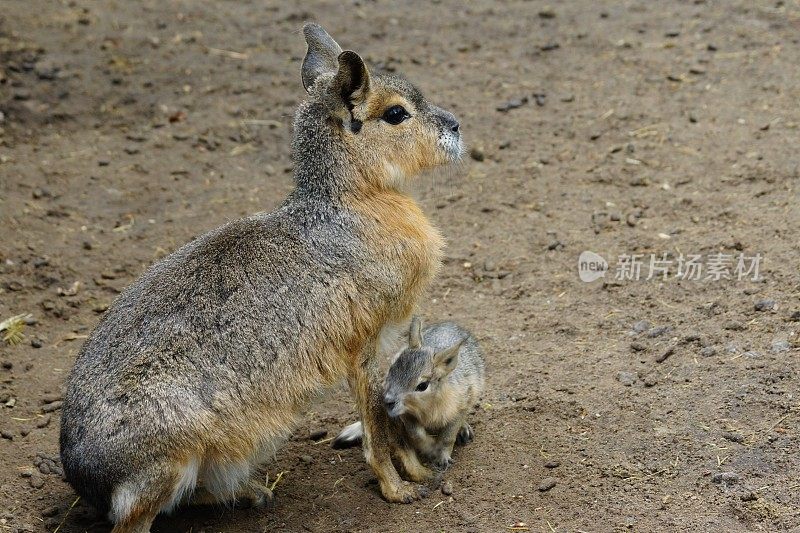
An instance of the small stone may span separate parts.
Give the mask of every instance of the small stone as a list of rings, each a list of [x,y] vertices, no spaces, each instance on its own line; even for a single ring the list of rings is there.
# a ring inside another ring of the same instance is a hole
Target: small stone
[[[63,402],[61,401],[55,401],[47,404],[42,407],[42,412],[47,413],[53,412],[59,410],[62,406]]]
[[[60,508],[57,506],[51,506],[42,511],[42,513],[41,513],[43,517],[51,517],[55,516],[60,512]]]
[[[626,224],[630,227],[635,227],[637,223],[637,219],[634,214],[629,214],[626,218]]]
[[[32,338],[30,343],[32,347],[38,349],[42,347],[43,346],[43,342],[40,338],[35,337],[33,338]]]
[[[737,483],[740,478],[738,474],[729,470],[728,472],[722,472],[713,474],[712,479],[712,483],[721,483],[730,484]]]
[[[548,6],[539,10],[538,15],[540,18],[545,19],[552,19],[556,17],[556,13],[554,9]]]
[[[36,489],[40,489],[44,486],[45,480],[41,475],[37,474],[33,474],[29,479],[29,484],[32,488]]]
[[[31,430],[31,429],[27,427],[20,430],[20,434],[22,437],[26,437],[30,434]]]
[[[318,430],[311,431],[309,435],[309,439],[314,441],[318,441],[326,437],[328,433],[329,432],[325,429],[316,429]]]
[[[723,329],[731,331],[742,331],[746,329],[746,326],[741,322],[732,320],[723,324]]]
[[[472,147],[469,152],[471,158],[476,161],[479,162],[483,162],[485,159],[485,154],[483,150],[477,147]]]
[[[672,329],[668,326],[660,326],[654,328],[647,332],[647,336],[651,338],[655,338],[660,336]]]
[[[47,475],[51,473],[50,466],[48,462],[42,461],[38,466],[39,472],[45,475]]]
[[[443,482],[441,486],[441,490],[442,494],[448,496],[452,495],[453,491],[452,481],[446,480],[448,481]]]
[[[646,350],[647,349],[646,345],[640,342],[636,341],[635,341],[630,344],[631,351],[632,350],[636,352],[642,352]]]
[[[542,480],[537,488],[541,492],[545,492],[550,490],[557,485],[557,479],[552,477],[547,477]]]
[[[20,473],[20,477],[25,478],[29,478],[33,475],[33,471],[29,469],[26,469],[21,472]]]
[[[655,359],[656,363],[660,363],[664,362],[668,358],[675,352],[675,348],[674,346],[670,346]]]
[[[776,309],[776,301],[771,299],[765,299],[757,301],[754,305],[754,309],[760,312],[771,311]]]
[[[11,361],[5,360],[0,364],[4,370],[10,370],[13,368],[13,364]]]
[[[645,377],[644,382],[644,386],[648,388],[655,386],[658,382],[657,376],[654,374],[650,374]]]
[[[715,347],[713,346],[707,346],[703,348],[702,348],[700,352],[701,356],[706,357],[712,357],[716,355],[717,351]]]
[[[796,322],[800,322],[800,310],[796,311],[795,311],[789,316],[789,320],[792,321]]]
[[[783,339],[777,339],[772,342],[770,349],[771,353],[780,353],[789,351],[791,348],[791,344],[787,340]]]
[[[741,434],[727,431],[722,433],[722,437],[727,440],[732,442],[739,443],[743,443],[745,439]]]
[[[9,440],[13,440],[14,436],[12,432],[7,430],[0,430],[0,436],[1,438]]]
[[[98,166],[103,167],[110,165],[110,161],[108,160],[102,159],[97,161]]]
[[[545,468],[553,469],[559,467],[561,463],[557,460],[548,460],[544,465]]]
[[[749,502],[758,500],[758,495],[754,492],[750,491],[745,493],[740,496],[741,501],[745,502]]]
[[[632,386],[638,379],[638,375],[634,372],[621,371],[617,373],[616,379],[625,386]]]
[[[49,414],[44,416],[36,423],[36,427],[41,429],[47,427],[51,421],[51,414],[50,416]]]
[[[651,325],[649,321],[645,320],[640,320],[633,324],[632,330],[637,333],[641,333],[650,329]]]
[[[300,460],[304,463],[309,464],[313,462],[313,458],[311,455],[305,454],[300,456]]]
[[[521,107],[528,102],[528,97],[523,97],[521,98],[513,99],[508,101],[503,104],[497,106],[496,109],[497,111],[504,112]]]

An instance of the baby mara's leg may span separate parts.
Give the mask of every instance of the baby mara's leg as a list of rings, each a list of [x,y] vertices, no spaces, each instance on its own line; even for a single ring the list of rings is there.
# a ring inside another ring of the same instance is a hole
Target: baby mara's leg
[[[445,426],[439,434],[436,440],[432,455],[433,459],[433,463],[436,468],[443,471],[453,464],[452,451],[456,441],[465,423],[462,417]]]

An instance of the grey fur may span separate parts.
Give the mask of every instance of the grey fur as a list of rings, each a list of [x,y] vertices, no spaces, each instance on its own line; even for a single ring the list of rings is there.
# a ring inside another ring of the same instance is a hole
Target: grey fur
[[[374,364],[372,349],[381,329],[363,331],[362,316],[401,320],[410,290],[422,290],[438,264],[439,250],[430,251],[431,263],[420,279],[419,266],[387,244],[373,242],[378,221],[353,208],[348,199],[362,195],[358,169],[360,153],[345,149],[342,126],[326,103],[332,60],[342,50],[319,26],[309,25],[304,29],[309,49],[301,73],[310,98],[295,112],[293,148],[296,187],[277,210],[237,220],[200,236],[152,266],[116,299],[84,344],[67,379],[61,426],[61,452],[66,478],[83,497],[119,523],[117,531],[146,531],[152,518],[129,518],[142,505],[155,512],[183,503],[200,483],[216,502],[234,497],[258,462],[267,459],[290,433],[307,404],[327,387],[346,377],[356,380],[340,360],[330,355],[351,353],[358,334],[368,335],[358,372]],[[406,98],[419,104],[417,120],[444,135],[445,116],[435,106],[429,106],[414,87],[400,77],[380,77],[382,84],[402,89]],[[390,462],[388,474],[380,479],[382,492],[391,501],[409,501],[411,489],[403,488]],[[240,444],[245,451],[254,445],[260,453],[242,458],[224,455]],[[164,504],[163,495],[173,490],[172,500]],[[379,450],[367,457],[376,464]],[[256,424],[273,416],[274,424]],[[270,426],[264,435],[252,432]]]
[[[433,324],[422,329],[419,319],[414,317],[409,330],[408,346],[399,353],[391,364],[384,382],[384,400],[391,416],[400,422],[397,427],[407,445],[440,468],[445,468],[452,463],[451,454],[455,441],[464,444],[472,440],[474,433],[466,418],[467,412],[482,392],[485,381],[485,362],[477,340],[465,329],[452,322]],[[362,436],[357,425],[351,424],[337,436],[332,445],[336,448],[347,448],[358,444]],[[442,398],[440,394],[446,387],[453,393],[448,396],[453,405],[447,406],[441,405]],[[406,404],[411,396],[417,395],[418,409],[409,413]],[[453,366],[443,370],[444,375],[437,375],[437,363],[443,367],[451,357]],[[421,381],[428,381],[428,388],[423,393],[415,390]],[[421,344],[416,340],[421,337]]]

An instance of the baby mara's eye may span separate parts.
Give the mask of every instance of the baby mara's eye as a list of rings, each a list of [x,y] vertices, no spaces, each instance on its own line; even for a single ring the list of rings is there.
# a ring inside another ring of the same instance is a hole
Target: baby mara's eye
[[[386,122],[392,125],[397,125],[410,118],[410,114],[406,110],[405,108],[400,105],[394,105],[386,110],[383,114],[381,118]]]
[[[415,389],[416,391],[421,392],[427,390],[429,383],[428,381],[423,381],[418,384]]]

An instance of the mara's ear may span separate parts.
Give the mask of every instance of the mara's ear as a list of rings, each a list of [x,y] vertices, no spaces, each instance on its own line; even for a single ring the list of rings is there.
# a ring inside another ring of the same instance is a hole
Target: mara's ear
[[[304,88],[308,91],[320,74],[335,73],[339,65],[337,59],[342,52],[341,48],[336,42],[320,25],[313,23],[308,23],[303,26],[303,31],[308,48],[301,67],[301,77]]]
[[[455,345],[438,352],[433,355],[432,364],[435,374],[442,378],[447,375],[458,365],[458,355],[461,348],[465,341],[465,338],[456,343]]]
[[[347,50],[338,55],[338,70],[330,86],[331,94],[341,102],[347,110],[351,110],[365,101],[370,87],[370,77],[366,67],[362,59],[357,53]]]
[[[415,315],[412,319],[409,331],[409,336],[408,343],[410,348],[415,349],[419,349],[422,345],[422,335],[421,330],[422,326],[420,318]]]

